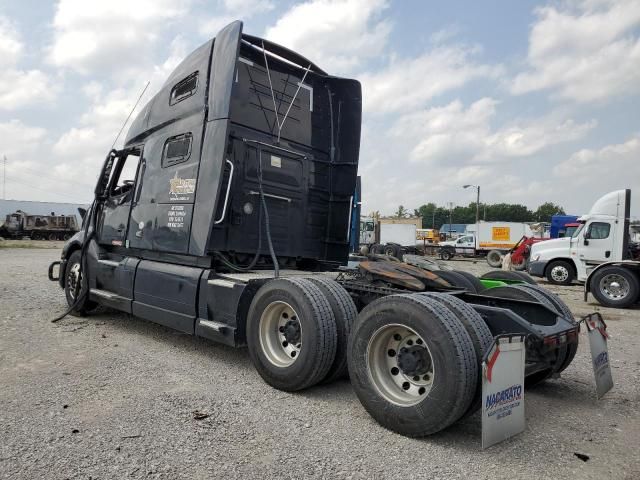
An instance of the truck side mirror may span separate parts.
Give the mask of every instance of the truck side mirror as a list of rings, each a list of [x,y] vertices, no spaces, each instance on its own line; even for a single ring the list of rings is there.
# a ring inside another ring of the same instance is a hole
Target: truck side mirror
[[[591,238],[590,230],[588,230],[584,232],[584,239],[587,240]]]

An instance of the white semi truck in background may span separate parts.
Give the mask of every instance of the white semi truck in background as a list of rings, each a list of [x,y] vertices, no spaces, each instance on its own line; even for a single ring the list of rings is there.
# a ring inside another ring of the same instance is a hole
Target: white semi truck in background
[[[457,255],[468,256],[486,256],[490,266],[498,268],[502,265],[503,256],[515,246],[523,236],[532,237],[534,233],[529,224],[516,222],[480,222],[475,226],[475,232],[466,234],[454,240],[440,242],[440,259],[449,260]]]
[[[627,189],[611,192],[598,199],[587,214],[578,219],[580,225],[571,237],[560,238],[538,243],[532,247],[528,271],[533,276],[546,277],[550,283],[565,285],[571,284],[574,279],[585,283],[585,301],[590,292],[601,305],[622,308],[626,308],[640,301],[640,262],[638,256],[639,246],[631,242],[630,229],[630,214],[631,190]]]

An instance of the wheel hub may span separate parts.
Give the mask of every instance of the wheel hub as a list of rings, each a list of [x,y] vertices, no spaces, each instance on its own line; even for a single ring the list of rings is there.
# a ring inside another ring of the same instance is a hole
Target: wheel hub
[[[285,325],[281,328],[284,338],[288,343],[292,343],[296,344],[300,342],[301,336],[301,330],[299,321],[296,319],[292,319],[287,321]]]
[[[409,347],[403,347],[397,356],[397,363],[400,370],[403,374],[409,376],[422,375],[430,369],[431,365],[431,360],[426,348],[416,345]]]
[[[426,343],[416,332],[407,326],[400,324],[390,324],[382,327],[371,336],[367,350],[367,367],[374,386],[381,396],[391,403],[404,407],[418,403],[428,395],[433,384],[435,371],[432,358]]]
[[[279,367],[287,367],[294,363],[301,352],[302,344],[302,329],[300,321],[296,312],[292,306],[282,301],[274,301],[265,308],[261,317],[259,325],[259,337],[262,350],[266,358],[273,364]]]
[[[600,289],[609,299],[617,300],[625,298],[630,293],[630,286],[626,279],[620,275],[614,274],[609,274],[602,278],[600,282]]]
[[[553,279],[559,282],[562,282],[568,279],[569,274],[566,268],[567,267],[559,266],[555,266],[552,270],[551,275]]]

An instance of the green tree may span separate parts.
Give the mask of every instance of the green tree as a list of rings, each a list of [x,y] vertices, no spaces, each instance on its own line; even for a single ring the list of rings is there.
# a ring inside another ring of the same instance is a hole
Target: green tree
[[[545,222],[550,222],[553,215],[557,214],[564,215],[565,212],[561,205],[557,205],[551,202],[545,202],[537,208],[533,215],[536,221]]]
[[[399,206],[396,212],[395,211],[395,216],[399,218],[403,218],[407,216],[408,216],[409,212],[408,211],[403,205],[399,205]]]

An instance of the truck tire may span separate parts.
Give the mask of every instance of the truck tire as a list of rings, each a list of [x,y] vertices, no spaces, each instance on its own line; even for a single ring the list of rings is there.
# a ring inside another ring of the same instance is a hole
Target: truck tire
[[[521,272],[516,272],[500,270],[495,270],[484,274],[479,278],[485,279],[514,281],[523,282],[536,285],[536,282],[530,276]]]
[[[463,288],[471,293],[477,293],[476,288],[472,282],[462,275],[457,271],[449,271],[439,270],[441,271],[431,272],[433,273],[442,279],[446,281],[451,285],[455,287]]]
[[[461,275],[470,282],[472,283],[475,289],[476,293],[481,293],[485,288],[481,281],[476,276],[469,272],[459,270],[455,270],[455,272]]]
[[[472,340],[462,324],[448,308],[433,299],[417,294],[401,294],[383,297],[371,303],[361,311],[356,320],[350,340],[348,353],[349,371],[353,388],[363,406],[375,420],[385,428],[409,437],[421,437],[438,432],[458,420],[468,409],[474,396],[479,372]]]
[[[631,306],[639,300],[640,287],[638,277],[633,272],[628,269],[616,266],[607,266],[595,272],[590,280],[591,286],[591,292],[596,299],[600,304],[608,307],[621,308],[627,308]]]
[[[349,336],[351,332],[353,324],[358,313],[355,303],[347,291],[339,284],[334,280],[323,277],[308,277],[307,279],[318,286],[329,302],[333,313],[336,324],[337,340],[335,360],[322,382],[329,383],[348,376],[347,355],[347,349]]]
[[[98,305],[94,302],[90,301],[87,290],[87,284],[83,280],[84,274],[80,271],[81,251],[76,249],[69,257],[66,264],[64,275],[64,288],[66,300],[69,307],[75,306],[69,313],[74,316],[84,316],[94,310]],[[75,291],[77,282],[82,282],[78,296],[82,300],[76,301]]]
[[[446,248],[441,248],[439,253],[440,259],[447,261],[452,259],[455,255],[455,251],[453,249],[444,247]]]
[[[281,278],[268,281],[255,294],[248,311],[246,329],[247,343],[250,357],[256,369],[265,382],[277,389],[285,391],[297,391],[313,386],[325,378],[335,360],[337,338],[336,323],[329,301],[318,286],[306,279],[296,278]]]
[[[545,276],[550,283],[560,285],[570,285],[575,277],[574,267],[568,261],[562,260],[556,260],[548,264],[545,270]]]
[[[528,288],[523,285],[508,285],[492,288],[486,290],[486,295],[495,297],[536,302],[540,303],[553,311],[557,311],[553,304],[546,296],[535,290]],[[569,352],[566,346],[558,347],[558,352],[554,364],[548,369],[536,373],[526,378],[525,383],[526,387],[531,387],[544,381],[550,377],[555,373],[559,373],[565,363]]]
[[[519,287],[533,289],[546,297],[554,306],[557,312],[565,318],[575,325],[576,324],[575,319],[571,311],[564,301],[560,297],[538,285],[520,284]],[[578,347],[578,343],[577,341],[568,345],[566,357],[563,363],[557,371],[559,373],[565,370],[572,362],[577,352]]]
[[[487,253],[487,254],[486,258],[487,262],[491,267],[496,268],[500,268],[502,265],[503,256],[501,252],[498,250],[492,250]]]
[[[476,364],[479,372],[481,372],[484,356],[491,347],[493,343],[493,336],[489,328],[478,312],[462,300],[453,295],[442,293],[429,292],[419,294],[432,298],[446,306],[457,318],[463,325],[470,337],[473,343],[476,356]],[[479,374],[473,401],[463,416],[467,416],[472,414],[479,410],[482,404],[482,376]]]

